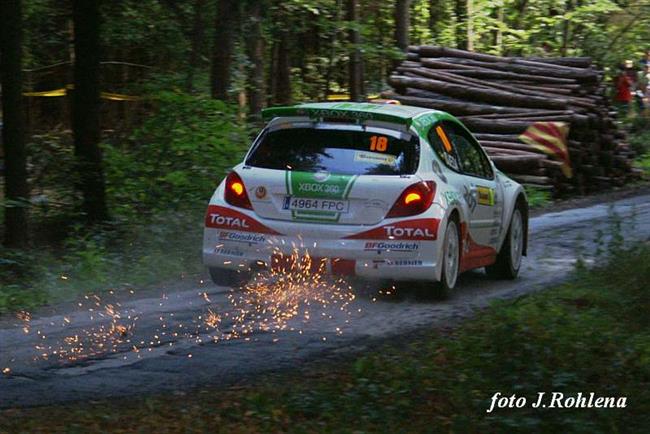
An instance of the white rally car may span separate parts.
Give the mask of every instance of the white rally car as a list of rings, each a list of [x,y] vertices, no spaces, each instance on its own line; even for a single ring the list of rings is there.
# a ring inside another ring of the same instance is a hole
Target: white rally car
[[[269,122],[253,143],[243,162],[235,166],[214,192],[206,213],[203,246],[203,260],[216,284],[230,286],[244,283],[255,269],[274,267],[280,257],[295,256],[296,251],[326,260],[328,272],[374,278],[440,282],[438,287],[446,293],[456,285],[458,274],[467,270],[485,267],[488,274],[506,278],[516,278],[527,246],[528,206],[523,187],[498,171],[469,131],[453,116],[437,110],[389,104],[347,103],[315,103],[267,109],[263,114]]]

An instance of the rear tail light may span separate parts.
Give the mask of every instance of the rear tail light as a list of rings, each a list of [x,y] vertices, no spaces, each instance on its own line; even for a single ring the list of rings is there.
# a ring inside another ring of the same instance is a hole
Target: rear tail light
[[[385,218],[391,218],[411,216],[419,214],[425,211],[430,207],[434,197],[436,189],[436,184],[432,181],[423,181],[409,186],[404,190]]]
[[[225,191],[224,197],[226,202],[231,205],[238,207],[252,210],[252,206],[248,197],[245,186],[239,175],[235,172],[230,172],[226,178]]]

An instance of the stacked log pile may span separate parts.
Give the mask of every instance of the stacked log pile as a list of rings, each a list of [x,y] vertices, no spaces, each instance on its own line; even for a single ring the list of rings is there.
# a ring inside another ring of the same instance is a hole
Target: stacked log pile
[[[474,134],[500,170],[522,183],[545,189],[552,189],[556,194],[585,193],[623,184],[636,174],[631,166],[633,154],[625,142],[624,133],[617,128],[614,111],[610,107],[606,98],[602,72],[594,67],[590,58],[529,58],[504,57],[433,46],[410,46],[406,60],[391,75],[389,82],[395,90],[382,93],[382,97],[397,100],[403,104],[433,108],[446,111],[458,117]],[[568,146],[574,177],[566,178],[560,169],[562,163],[534,147],[521,141],[519,137],[531,124],[540,121],[566,121],[570,126]]]

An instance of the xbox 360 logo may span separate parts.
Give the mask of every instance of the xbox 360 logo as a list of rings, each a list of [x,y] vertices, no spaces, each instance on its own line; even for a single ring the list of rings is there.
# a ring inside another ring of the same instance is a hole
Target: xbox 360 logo
[[[338,185],[323,184],[311,183],[299,183],[298,188],[299,192],[311,192],[318,193],[335,194],[339,194],[341,189]]]

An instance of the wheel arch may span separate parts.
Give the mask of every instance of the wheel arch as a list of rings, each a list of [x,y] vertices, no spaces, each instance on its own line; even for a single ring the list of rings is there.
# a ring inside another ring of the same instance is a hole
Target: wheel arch
[[[450,211],[449,215],[448,220],[454,220],[458,226],[457,231],[458,229],[459,245],[459,262],[463,255],[464,248],[463,244],[464,240],[464,236],[462,224],[461,210],[459,208],[455,208]]]
[[[524,240],[522,253],[525,257],[527,254],[528,238],[528,230],[529,208],[527,198],[523,187],[518,186],[518,189],[511,195],[507,196],[504,206],[504,213],[502,230],[498,246],[498,251],[500,251],[506,240],[506,238],[511,221],[514,210],[518,207],[521,211],[524,228]]]
[[[453,219],[457,223],[459,240],[459,252],[462,256],[463,240],[462,233],[463,211],[457,204],[448,209],[440,223],[439,239],[440,241],[437,251],[437,258],[442,258],[443,252],[443,242],[446,229],[448,222]],[[442,267],[439,261],[436,270],[436,277],[439,282],[441,278]]]
[[[524,228],[524,234],[522,254],[523,256],[527,256],[528,236],[529,207],[525,194],[522,192],[520,192],[517,197],[513,211],[514,213],[514,209],[519,208],[522,214],[522,221]]]

